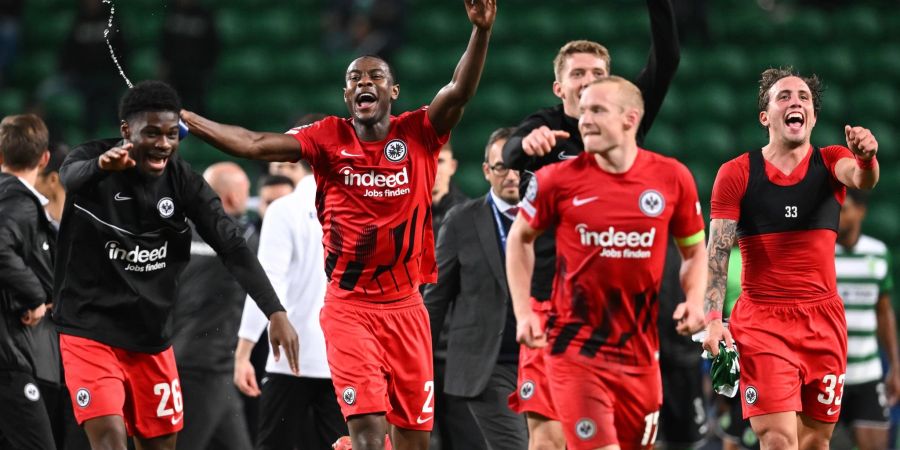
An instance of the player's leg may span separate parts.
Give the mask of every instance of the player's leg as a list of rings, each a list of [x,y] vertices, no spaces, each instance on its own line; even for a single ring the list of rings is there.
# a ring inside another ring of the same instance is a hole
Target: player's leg
[[[220,375],[196,371],[185,371],[180,374],[180,379],[184,401],[184,417],[185,427],[179,434],[177,446],[179,450],[201,449],[206,448],[212,438],[217,425],[223,416],[224,412],[221,406],[224,397],[220,385]],[[229,378],[229,384],[234,385]]]
[[[824,422],[814,419],[803,414],[798,414],[798,435],[799,449],[804,450],[826,450],[830,448],[829,444],[836,424],[835,422]]]
[[[872,450],[888,448],[888,438],[890,423],[886,397],[884,391],[884,384],[880,381],[876,380],[868,382],[844,386],[840,416],[840,422],[846,426],[852,432],[853,440],[859,450]]]
[[[563,432],[562,425],[559,421],[555,420],[534,412],[526,412],[526,418],[529,434],[529,439],[528,450],[565,450],[565,437]]]
[[[194,448],[201,449],[241,450],[253,448],[248,429],[240,394],[232,380],[231,374],[222,374],[218,390],[221,400],[213,407],[220,409],[209,443],[203,447],[183,447],[190,450]],[[184,430],[178,434],[177,448],[182,448]],[[190,426],[189,417],[185,417],[185,430]],[[200,412],[213,413],[210,410]]]
[[[667,450],[685,450],[699,448],[705,440],[708,429],[706,412],[703,391],[703,381],[701,368],[697,365],[684,367],[676,364],[666,364],[661,362],[660,366],[664,395],[659,418],[659,435],[658,444],[663,444]]]
[[[798,449],[798,422],[797,413],[792,411],[759,415],[750,418],[751,425],[760,442],[760,448],[768,450]]]
[[[387,421],[392,425],[391,438],[394,450],[424,450],[428,448],[430,434],[434,420],[434,405],[433,358],[429,317],[420,296],[416,294],[398,303],[396,307],[378,314],[381,318],[377,332],[385,350],[385,359],[389,372],[388,395],[391,407],[386,416]]]
[[[89,419],[83,422],[83,427],[90,443],[92,450],[126,450],[127,433],[124,418],[119,415],[109,415]]]
[[[155,438],[142,438],[135,436],[134,441],[136,450],[175,450],[177,433],[172,433],[167,435],[154,437]]]
[[[352,416],[348,418],[347,424],[354,450],[383,450],[385,446],[385,440],[388,430],[388,425],[384,414],[380,413],[371,413]]]
[[[29,374],[22,372],[0,371],[0,418],[0,448],[8,448],[28,450],[52,450],[56,448],[53,438],[50,420],[44,404],[41,400],[42,393],[37,385],[37,381]]]
[[[481,431],[492,450],[523,450],[527,448],[528,442],[528,432],[526,423],[523,415],[514,413],[508,406],[508,396],[517,390],[516,378],[517,374],[516,363],[497,363],[494,368],[484,392],[473,398],[467,400],[468,407],[474,416]]]

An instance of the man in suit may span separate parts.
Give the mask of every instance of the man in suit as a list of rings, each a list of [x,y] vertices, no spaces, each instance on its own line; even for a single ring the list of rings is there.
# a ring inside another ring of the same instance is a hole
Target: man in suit
[[[504,268],[506,236],[517,212],[519,175],[517,171],[511,170],[502,162],[502,147],[513,129],[501,128],[492,133],[487,144],[483,169],[485,177],[491,186],[487,195],[462,203],[449,211],[441,227],[436,248],[439,276],[438,282],[425,290],[425,303],[430,315],[432,334],[439,331],[452,304],[453,313],[450,319],[444,386],[436,386],[447,394],[465,399],[491,449],[527,449],[527,429],[524,417],[509,410],[507,396],[516,389],[519,346],[515,338],[515,322]]]

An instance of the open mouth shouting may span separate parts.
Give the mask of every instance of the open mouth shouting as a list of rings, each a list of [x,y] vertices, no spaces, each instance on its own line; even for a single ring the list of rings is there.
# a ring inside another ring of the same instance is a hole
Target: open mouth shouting
[[[161,173],[165,168],[169,159],[172,154],[171,150],[170,152],[155,150],[147,153],[145,157],[147,167],[150,172]]]
[[[805,123],[805,119],[804,115],[800,112],[794,112],[789,113],[785,118],[784,122],[786,126],[789,130],[794,132],[798,132],[803,129]]]
[[[369,112],[374,109],[377,103],[378,98],[374,93],[370,92],[362,92],[356,95],[355,104],[359,112]]]

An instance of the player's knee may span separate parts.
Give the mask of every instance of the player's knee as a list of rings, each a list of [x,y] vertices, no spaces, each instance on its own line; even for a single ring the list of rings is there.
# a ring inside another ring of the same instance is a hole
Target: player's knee
[[[769,450],[773,450],[794,449],[798,447],[797,439],[795,434],[790,433],[786,430],[782,430],[777,428],[770,428],[757,431],[758,438],[760,443],[760,447]]]
[[[385,446],[385,436],[383,433],[379,435],[374,432],[364,432],[352,437],[352,448],[355,450],[384,450]]]

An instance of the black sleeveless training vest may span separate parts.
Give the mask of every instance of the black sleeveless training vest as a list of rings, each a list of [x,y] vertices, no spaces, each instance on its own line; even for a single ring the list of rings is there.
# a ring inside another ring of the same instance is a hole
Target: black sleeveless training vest
[[[829,229],[837,231],[841,206],[834,195],[831,175],[825,163],[819,148],[813,148],[807,172],[802,181],[790,186],[779,186],[769,180],[765,171],[765,163],[761,150],[749,152],[749,176],[745,194],[741,202],[741,215],[737,225],[737,233],[740,238],[762,234],[817,229]]]

